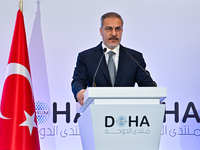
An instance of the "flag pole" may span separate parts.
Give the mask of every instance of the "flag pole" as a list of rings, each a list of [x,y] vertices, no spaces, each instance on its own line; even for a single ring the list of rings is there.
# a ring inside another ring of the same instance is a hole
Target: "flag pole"
[[[23,2],[24,1],[20,0],[19,4],[19,8],[23,14]]]

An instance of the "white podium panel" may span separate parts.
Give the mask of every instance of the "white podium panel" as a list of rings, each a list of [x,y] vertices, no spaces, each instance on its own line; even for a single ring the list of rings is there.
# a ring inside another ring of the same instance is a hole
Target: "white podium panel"
[[[109,105],[91,105],[89,109],[87,109],[85,113],[80,117],[79,122],[80,131],[83,148],[83,150],[143,150],[158,150],[159,148],[160,138],[165,108],[165,105],[124,105],[120,106],[120,105],[116,106],[112,105],[108,106]],[[87,136],[82,136],[84,134]]]
[[[158,150],[160,141],[162,125],[164,116],[165,109],[165,105],[160,104],[161,99],[163,100],[166,96],[166,88],[101,88],[90,88],[89,91],[88,99],[78,112],[82,114],[78,121],[79,125],[83,150],[149,150]],[[100,93],[99,95],[98,90]]]

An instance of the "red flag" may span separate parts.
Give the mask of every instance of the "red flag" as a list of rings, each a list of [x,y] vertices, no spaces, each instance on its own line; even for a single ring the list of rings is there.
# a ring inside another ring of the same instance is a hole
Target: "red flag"
[[[0,111],[0,150],[39,150],[40,148],[39,141],[37,124],[36,117],[34,99],[32,89],[32,85],[28,54],[28,53],[23,15],[21,11],[18,10],[13,38],[7,68],[6,77],[2,94],[1,104]]]

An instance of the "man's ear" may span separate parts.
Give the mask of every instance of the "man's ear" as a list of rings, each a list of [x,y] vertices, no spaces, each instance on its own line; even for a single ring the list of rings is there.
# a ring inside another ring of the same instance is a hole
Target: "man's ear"
[[[100,34],[102,37],[102,28],[98,29],[100,30]]]

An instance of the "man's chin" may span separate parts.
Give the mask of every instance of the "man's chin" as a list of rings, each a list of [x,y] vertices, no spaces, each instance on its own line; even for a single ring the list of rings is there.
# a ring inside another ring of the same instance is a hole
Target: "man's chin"
[[[117,47],[119,43],[115,43],[115,45],[113,42],[112,44],[108,44],[108,48],[113,49]]]

